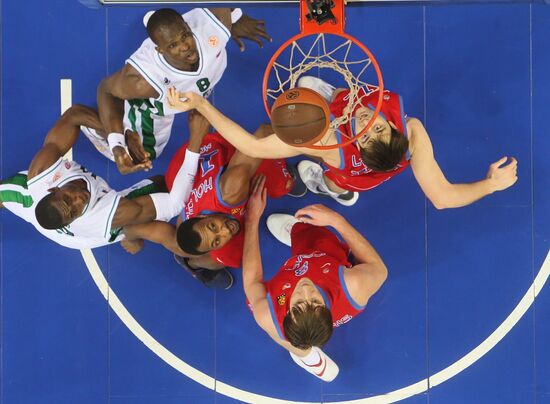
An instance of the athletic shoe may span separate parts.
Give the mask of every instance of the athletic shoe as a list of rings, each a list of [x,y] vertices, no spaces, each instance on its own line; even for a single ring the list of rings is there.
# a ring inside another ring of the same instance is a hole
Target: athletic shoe
[[[209,288],[215,288],[227,290],[232,286],[234,279],[232,275],[226,267],[219,270],[211,270],[203,268],[192,268],[188,262],[188,258],[179,256],[174,253],[174,258],[177,263],[189,273],[189,274]]]
[[[304,369],[308,372],[314,375],[322,380],[326,382],[330,382],[334,380],[339,373],[339,369],[336,363],[329,357],[318,347],[312,347],[312,349],[319,353],[320,359],[319,363],[314,365],[308,365],[301,360],[298,356],[290,352],[289,351],[290,355],[294,362]]]
[[[146,28],[147,26],[147,24],[150,18],[156,11],[157,10],[151,10],[146,13],[143,18],[143,24]]]
[[[318,93],[330,104],[333,95],[335,90],[335,87],[321,79],[311,76],[303,76],[298,79],[297,86],[299,87],[303,87],[311,89]]]
[[[351,206],[355,204],[360,196],[358,192],[349,191],[339,194],[332,192],[328,192],[325,190],[326,186],[323,179],[323,168],[318,164],[308,160],[303,160],[298,165],[299,176],[306,186],[308,190],[318,195],[330,197],[339,203],[345,206]]]
[[[287,168],[294,180],[293,188],[289,191],[288,195],[292,197],[296,197],[296,198],[304,196],[307,192],[307,188],[301,179],[297,170],[296,166],[287,163]]]
[[[291,246],[291,238],[290,233],[293,225],[299,221],[293,216],[286,214],[279,214],[275,213],[268,216],[267,221],[267,226],[272,235],[279,241],[287,246]]]
[[[359,198],[359,192],[347,191],[341,194],[333,195],[331,193],[330,197],[331,197],[339,203],[345,206],[352,206],[356,203]]]

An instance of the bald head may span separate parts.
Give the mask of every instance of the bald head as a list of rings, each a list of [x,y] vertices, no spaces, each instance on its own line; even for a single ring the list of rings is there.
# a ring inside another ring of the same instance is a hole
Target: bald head
[[[147,23],[147,31],[149,36],[153,42],[158,45],[158,36],[160,31],[164,29],[168,29],[180,27],[183,25],[186,25],[182,17],[176,10],[168,8],[164,8],[156,11],[149,19]]]

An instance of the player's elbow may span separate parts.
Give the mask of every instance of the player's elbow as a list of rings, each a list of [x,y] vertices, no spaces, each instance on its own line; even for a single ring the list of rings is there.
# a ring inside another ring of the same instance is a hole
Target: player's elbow
[[[438,191],[426,193],[427,198],[430,200],[433,205],[437,210],[441,210],[446,209],[452,207],[452,190],[451,186],[445,186],[437,190]]]
[[[446,209],[450,207],[444,199],[445,198],[430,198],[430,200],[435,208],[438,210],[441,210]]]

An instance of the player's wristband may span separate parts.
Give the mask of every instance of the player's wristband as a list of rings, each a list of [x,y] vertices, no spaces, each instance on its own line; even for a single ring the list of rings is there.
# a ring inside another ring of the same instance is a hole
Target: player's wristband
[[[109,147],[112,152],[115,147],[121,147],[125,149],[126,149],[126,142],[125,137],[122,133],[112,132],[107,136],[107,140]]]
[[[231,11],[231,21],[233,25],[235,23],[242,17],[243,13],[241,9],[241,8],[236,8]]]

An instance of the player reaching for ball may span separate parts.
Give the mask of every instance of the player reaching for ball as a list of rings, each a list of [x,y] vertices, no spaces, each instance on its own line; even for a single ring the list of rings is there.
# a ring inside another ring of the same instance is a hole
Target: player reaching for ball
[[[275,133],[262,139],[257,139],[237,124],[225,116],[200,95],[189,92],[181,94],[171,88],[169,98],[172,107],[184,111],[195,108],[209,120],[216,130],[240,151],[256,158],[285,158],[304,154],[320,159],[321,164],[303,160],[298,166],[300,176],[310,191],[331,197],[338,202],[347,206],[353,205],[358,199],[358,191],[365,191],[374,188],[410,166],[419,185],[436,208],[440,209],[466,206],[494,192],[510,188],[517,180],[517,162],[515,158],[503,157],[490,165],[486,178],[472,183],[453,184],[448,181],[435,159],[431,141],[423,125],[417,118],[407,118],[403,111],[401,96],[385,90],[380,113],[366,133],[351,144],[333,149],[315,149],[290,145],[292,139],[285,139],[285,134],[293,137],[292,128],[304,123],[312,127],[312,133],[302,134],[305,143],[314,138],[316,145],[328,146],[339,143],[364,129],[372,117],[378,95],[377,90],[361,98],[361,102],[354,106],[353,117],[349,123],[334,130],[328,130],[317,140],[320,123],[305,122],[299,113],[286,113],[287,121],[283,121],[272,111],[272,123]],[[327,101],[333,115],[338,116],[342,114],[347,103],[348,90],[335,88],[319,79],[305,75],[298,80],[298,88],[286,91],[298,90],[301,94],[301,87],[312,89],[319,94],[315,100],[308,91],[307,103],[315,105],[318,111],[325,111]],[[287,110],[302,108],[300,93],[293,103],[285,103]],[[326,119],[309,110],[313,117],[319,120]]]

